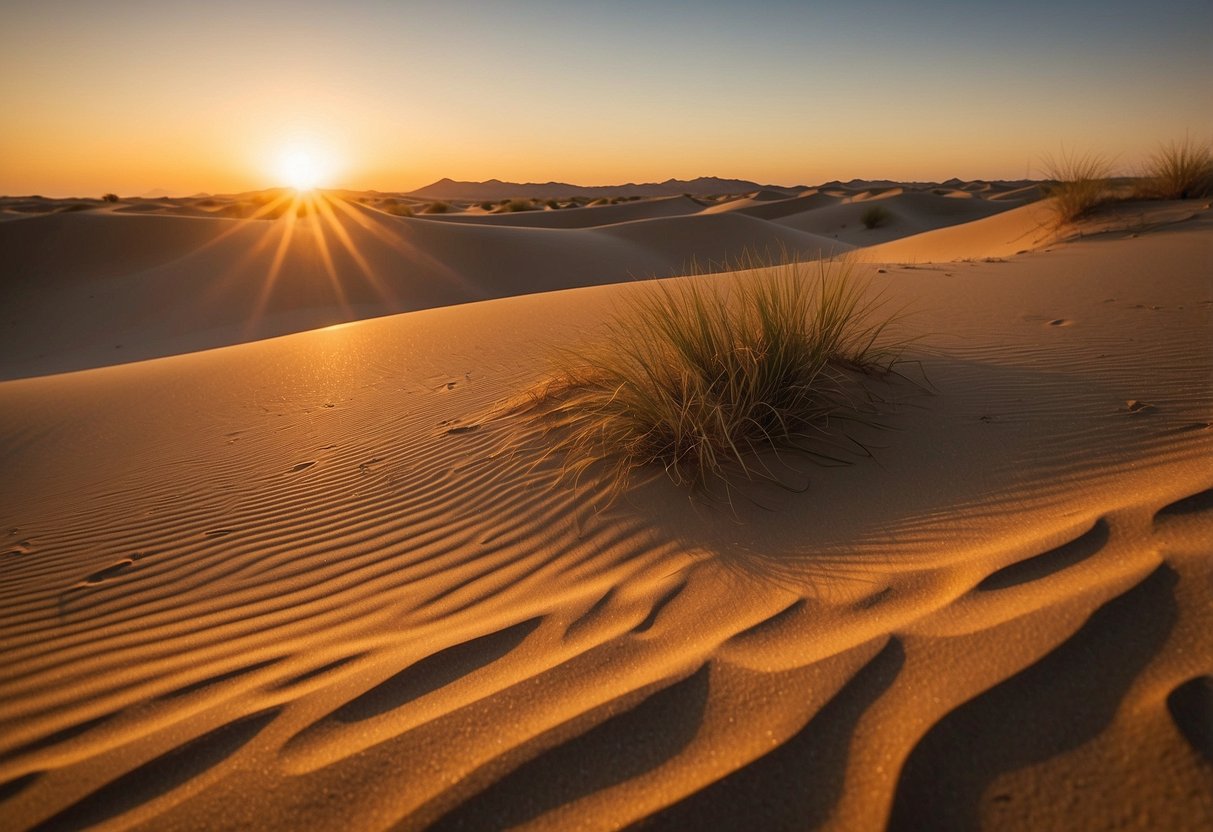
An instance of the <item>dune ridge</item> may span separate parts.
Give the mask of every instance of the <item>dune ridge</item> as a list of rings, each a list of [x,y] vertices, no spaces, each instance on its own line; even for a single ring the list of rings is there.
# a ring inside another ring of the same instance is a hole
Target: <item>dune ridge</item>
[[[6,253],[6,279],[0,289],[0,304],[8,311],[0,340],[7,359],[1,371],[9,378],[84,369],[218,347],[378,316],[529,293],[684,274],[696,266],[718,271],[746,255],[817,257],[1016,209],[1014,201],[952,200],[932,193],[893,189],[878,198],[895,213],[895,222],[869,231],[858,222],[858,193],[836,196],[821,192],[788,197],[772,192],[705,203],[678,196],[586,207],[493,214],[461,204],[442,214],[392,215],[396,198],[333,194],[297,200],[288,192],[70,204],[87,209],[66,211],[54,200],[0,199],[0,249]]]

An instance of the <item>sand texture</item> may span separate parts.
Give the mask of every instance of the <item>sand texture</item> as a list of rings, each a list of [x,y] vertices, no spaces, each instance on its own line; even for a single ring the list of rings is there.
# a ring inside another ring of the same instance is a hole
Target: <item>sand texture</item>
[[[1213,824],[1213,214],[1201,203],[1161,204],[1150,222],[1127,208],[1086,236],[1048,234],[1037,192],[1006,193],[983,188],[828,190],[707,200],[674,197],[550,211],[395,217],[375,198],[277,205],[257,220],[253,197],[134,201],[76,209],[4,200],[0,416],[0,824],[4,829],[882,829],[1201,829]],[[722,258],[774,245],[805,253],[855,249],[873,289],[910,308],[911,378],[882,381],[888,430],[855,428],[874,455],[834,469],[793,462],[806,491],[756,490],[730,508],[696,503],[662,477],[643,481],[607,510],[596,510],[594,477],[572,491],[534,443],[503,454],[521,418],[488,419],[494,405],[542,379],[552,347],[589,341],[640,276],[682,274],[691,256]],[[877,201],[893,218],[866,235],[858,214]]]

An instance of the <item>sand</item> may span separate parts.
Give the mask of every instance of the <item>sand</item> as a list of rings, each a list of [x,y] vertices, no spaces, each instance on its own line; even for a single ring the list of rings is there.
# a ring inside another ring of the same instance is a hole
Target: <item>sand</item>
[[[1078,231],[1049,232],[1042,204],[992,199],[990,187],[963,197],[905,191],[802,198],[813,208],[763,214],[786,200],[754,197],[599,225],[514,226],[395,217],[356,202],[330,208],[351,244],[327,227],[331,269],[324,264],[319,216],[290,224],[100,206],[67,213],[8,208],[0,233],[5,259],[0,526],[0,815],[4,828],[290,829],[691,828],[736,829],[1204,828],[1213,822],[1213,426],[1213,212],[1200,203],[1164,204]],[[858,434],[874,453],[842,468],[798,467],[805,492],[759,491],[730,510],[695,503],[662,477],[643,482],[608,511],[595,510],[593,480],[577,493],[558,483],[541,446],[500,453],[522,424],[490,417],[494,405],[542,379],[551,347],[585,342],[636,285],[627,271],[677,275],[681,257],[759,240],[823,247],[847,208],[884,200],[908,235],[856,250],[873,289],[910,308],[911,379],[883,382],[888,429]],[[263,289],[281,251],[274,291]]]

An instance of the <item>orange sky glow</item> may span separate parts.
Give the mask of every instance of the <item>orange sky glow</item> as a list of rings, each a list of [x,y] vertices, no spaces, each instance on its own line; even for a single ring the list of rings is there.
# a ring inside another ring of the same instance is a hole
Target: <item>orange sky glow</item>
[[[1213,136],[1210,97],[1213,75],[1207,32],[1213,29],[1213,8],[1207,3],[1075,4],[1065,12],[1035,1],[981,14],[944,0],[906,11],[894,3],[761,4],[743,14],[731,5],[524,3],[231,3],[69,2],[7,2],[0,12],[0,93],[6,117],[0,136],[0,193],[62,195],[229,192],[288,184],[303,157],[317,186],[410,190],[442,177],[601,184],[717,175],[787,185],[857,177],[923,180],[1041,176],[1041,157],[1064,147],[1106,153],[1128,174],[1163,140]]]

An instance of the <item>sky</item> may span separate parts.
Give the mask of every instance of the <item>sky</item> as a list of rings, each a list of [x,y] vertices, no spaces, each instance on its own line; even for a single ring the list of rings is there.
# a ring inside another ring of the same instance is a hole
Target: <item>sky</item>
[[[390,191],[414,189],[440,178],[611,184],[720,175],[788,186],[856,177],[927,181],[1039,177],[1048,154],[1094,152],[1111,156],[1119,172],[1133,173],[1163,141],[1213,138],[1213,2],[1206,0],[985,3],[937,0],[914,2],[528,2],[387,2],[106,0],[4,0],[0,5],[0,194],[71,195],[228,192],[282,185],[301,164],[321,185]]]

